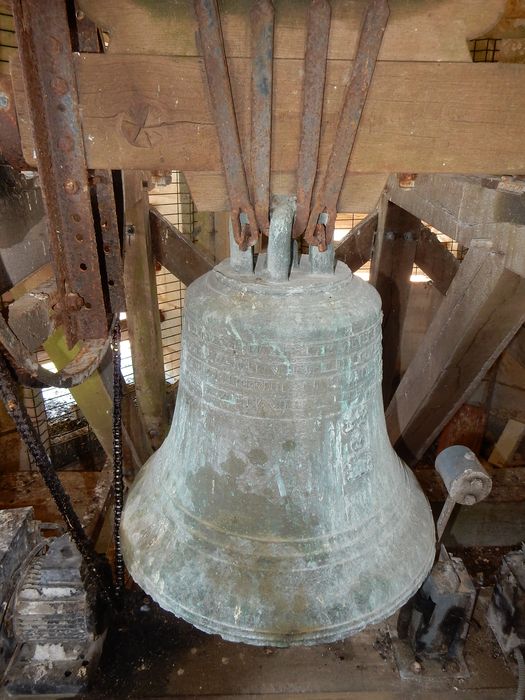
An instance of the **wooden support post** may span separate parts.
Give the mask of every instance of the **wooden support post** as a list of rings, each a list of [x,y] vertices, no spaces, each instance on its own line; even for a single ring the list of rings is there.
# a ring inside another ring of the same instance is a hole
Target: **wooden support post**
[[[383,313],[383,399],[386,406],[391,398],[399,380],[401,364],[400,345],[407,308],[410,289],[410,281],[421,224],[420,220],[384,198],[381,203],[375,247],[372,262],[370,280],[381,296]]]
[[[164,437],[167,427],[166,384],[165,380],[160,321],[149,220],[149,205],[147,191],[143,184],[143,175],[141,171],[123,171],[123,178],[125,209],[124,256],[124,276],[127,318],[134,372],[137,401],[144,426],[154,449],[159,447]]]
[[[172,274],[180,280],[187,286],[200,276],[213,268],[212,258],[194,245],[188,237],[184,235],[152,206],[150,211],[150,221],[152,248],[155,259],[159,262]]]
[[[399,443],[409,455],[419,457],[432,442],[444,425],[465,401],[525,321],[525,279],[505,267],[505,256],[485,240],[475,240],[472,244],[410,365],[404,375],[386,412],[387,427],[392,444]]]
[[[378,216],[376,211],[353,227],[337,246],[335,253],[337,259],[345,263],[354,272],[371,259],[375,235],[377,230]]]
[[[423,227],[421,230],[416,250],[415,261],[417,265],[432,281],[437,290],[445,295],[456,273],[460,263],[454,255],[439,241],[437,237],[430,229]]]

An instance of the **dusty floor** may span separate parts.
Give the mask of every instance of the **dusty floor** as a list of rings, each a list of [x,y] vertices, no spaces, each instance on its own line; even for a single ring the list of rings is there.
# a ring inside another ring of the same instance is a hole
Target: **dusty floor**
[[[218,637],[205,634],[160,609],[137,591],[128,598],[126,612],[114,623],[107,639],[100,666],[95,675],[92,688],[85,700],[131,698],[157,699],[179,697],[261,697],[275,695],[290,697],[300,693],[302,698],[372,700],[408,699],[445,700],[456,698],[463,700],[501,700],[514,697],[516,682],[513,672],[508,668],[491,633],[485,628],[482,602],[478,607],[469,640],[467,662],[472,673],[469,679],[455,679],[440,668],[435,676],[424,668],[421,676],[412,681],[400,681],[386,623],[369,629],[354,637],[335,644],[285,649],[260,648],[226,642]]]

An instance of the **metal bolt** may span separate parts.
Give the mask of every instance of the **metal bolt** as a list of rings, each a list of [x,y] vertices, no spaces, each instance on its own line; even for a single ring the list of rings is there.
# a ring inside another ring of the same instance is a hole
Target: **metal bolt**
[[[474,478],[470,483],[471,487],[475,490],[479,490],[483,488],[483,481],[479,478]]]
[[[415,674],[420,674],[422,670],[422,665],[416,659],[411,665],[410,667],[411,671]]]
[[[135,228],[133,224],[128,224],[126,227],[126,233],[129,235],[133,235],[135,232]]]
[[[391,231],[389,231],[385,233],[385,239],[391,241],[395,239],[395,233]]]
[[[8,110],[10,102],[9,97],[8,95],[2,92],[0,92],[0,109]]]
[[[470,506],[475,504],[476,503],[476,499],[475,495],[469,494],[467,494],[464,498],[464,504]]]
[[[64,189],[66,193],[71,194],[75,194],[79,189],[79,183],[73,179],[69,179],[64,182]]]
[[[76,13],[76,19],[80,21],[84,19],[85,17],[85,13],[81,10],[77,10]]]

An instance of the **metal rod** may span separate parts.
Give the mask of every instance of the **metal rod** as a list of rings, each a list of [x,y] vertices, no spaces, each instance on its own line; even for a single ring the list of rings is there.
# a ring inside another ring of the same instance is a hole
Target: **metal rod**
[[[317,245],[322,252],[332,240],[338,199],[340,194],[358,129],[361,116],[364,107],[389,14],[388,0],[370,0],[367,7],[350,78],[323,182],[314,199],[305,234],[306,241],[311,245]],[[327,224],[321,224],[318,217],[323,213],[329,214]]]
[[[272,98],[274,14],[273,3],[269,0],[255,0],[252,4],[250,17],[252,32],[252,59],[251,158],[251,175],[255,213],[259,229],[268,236],[269,227],[269,209],[271,166],[271,146]]]
[[[328,46],[330,30],[331,10],[328,0],[312,0],[309,8],[305,57],[302,119],[300,145],[297,175],[297,208],[292,237],[297,238],[304,234],[308,221],[313,187],[317,170],[318,156],[322,117]]]
[[[59,300],[55,310],[65,328],[69,346],[73,346],[78,340],[105,338],[108,329],[88,182],[87,172],[68,20],[65,0],[13,0],[13,11],[25,90],[31,116],[37,161],[48,221],[48,226]]]
[[[276,281],[284,281],[288,279],[290,272],[292,257],[292,243],[291,234],[295,211],[295,199],[292,197],[282,197],[277,200],[271,215],[267,254],[267,270],[269,279]]]
[[[259,232],[255,214],[250,200],[240,142],[220,22],[218,9],[216,0],[193,0],[199,31],[200,41],[215,124],[218,134],[225,178],[232,212],[232,224],[235,239],[243,251],[258,240]],[[247,224],[241,225],[240,218],[241,212],[247,216]]]

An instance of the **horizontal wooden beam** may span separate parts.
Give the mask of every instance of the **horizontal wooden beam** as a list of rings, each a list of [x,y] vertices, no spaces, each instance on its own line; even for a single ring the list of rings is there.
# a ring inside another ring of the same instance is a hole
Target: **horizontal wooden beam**
[[[406,454],[419,457],[432,442],[446,423],[465,401],[525,321],[525,280],[505,268],[505,257],[487,241],[476,241],[470,248],[413,359],[405,373],[386,412],[387,427],[391,441],[401,447]]]
[[[525,172],[525,66],[516,64],[432,63],[381,61],[377,63],[348,170],[353,173],[410,172]],[[75,61],[87,161],[90,168],[145,169],[169,168],[205,172],[222,172],[217,135],[203,78],[203,66],[200,58],[98,54],[77,54]],[[279,59],[274,62],[272,172],[295,173],[297,165],[302,107],[303,60]],[[352,61],[328,60],[319,161],[320,170],[326,168]],[[238,57],[229,62],[230,73],[243,152],[249,154],[251,59]],[[25,157],[33,161],[33,143],[18,61],[12,63],[15,95]]]
[[[478,36],[496,23],[504,10],[505,0],[420,0],[416,3],[408,3],[404,0],[389,0],[390,15],[380,54],[382,60],[470,61],[466,38]],[[196,25],[191,0],[148,2],[140,0],[80,0],[76,3],[93,21],[109,33],[110,52],[197,56],[199,52],[196,42]],[[303,58],[306,38],[307,3],[294,0],[274,0],[276,10],[274,52],[277,58]],[[332,59],[348,59],[354,55],[366,0],[331,0],[331,23],[328,56]],[[220,0],[221,24],[227,57],[245,57],[251,55],[249,3],[236,0]]]
[[[486,186],[486,179],[482,177],[438,174],[419,174],[416,179],[413,188],[407,189],[400,187],[396,176],[390,176],[384,191],[388,199],[418,217],[424,222],[457,241],[468,249],[474,239],[484,239],[493,243],[494,247],[505,256],[505,264],[508,269],[525,277],[525,247],[523,243],[525,236],[525,207],[522,195],[502,189]]]
[[[353,272],[357,270],[370,260],[375,236],[377,230],[378,214],[374,212],[353,227],[337,246],[335,253],[337,259],[347,264]]]
[[[442,294],[446,293],[458,269],[460,264],[457,258],[439,241],[437,237],[430,229],[423,227],[420,232],[415,254],[415,262],[420,269],[431,279],[434,285]]]
[[[187,286],[196,279],[213,268],[213,262],[210,256],[196,246],[170,222],[153,207],[150,207],[150,223],[152,242],[152,248],[155,259],[177,278]]]
[[[376,207],[389,175],[382,173],[348,173],[339,197],[338,208],[339,212],[367,213],[373,211]],[[226,211],[230,209],[225,180],[223,173],[185,171],[186,180],[190,189],[193,201],[198,211],[211,211],[215,212]],[[273,172],[271,176],[271,190],[273,194],[280,195],[295,193],[296,185],[296,173]]]

